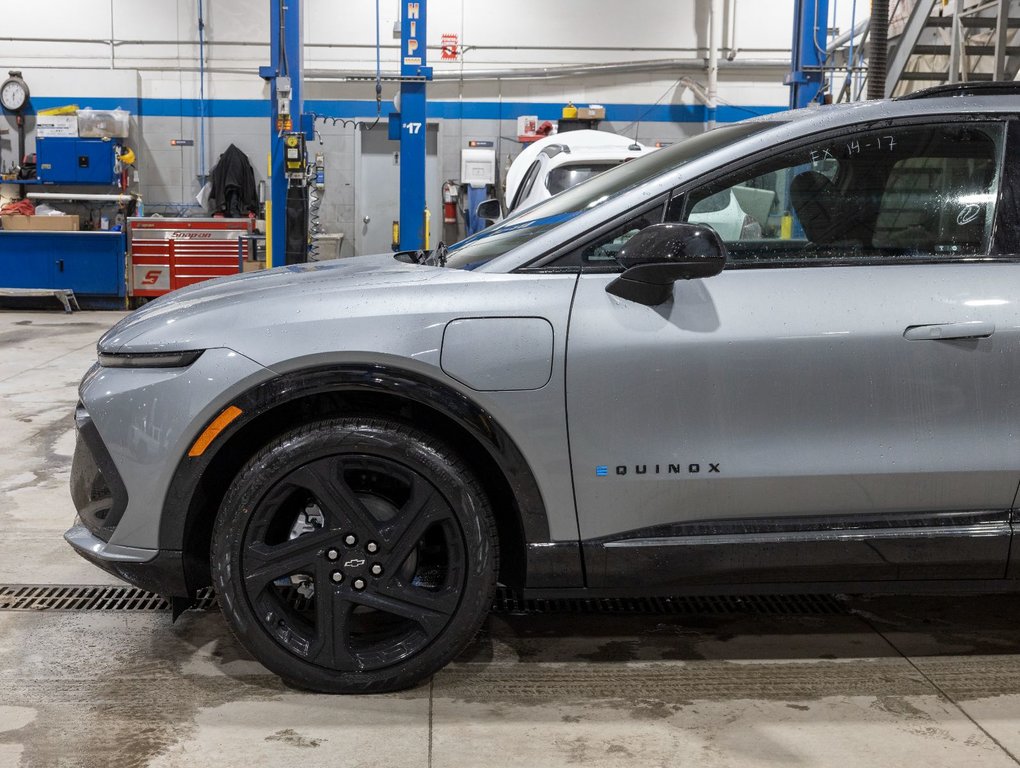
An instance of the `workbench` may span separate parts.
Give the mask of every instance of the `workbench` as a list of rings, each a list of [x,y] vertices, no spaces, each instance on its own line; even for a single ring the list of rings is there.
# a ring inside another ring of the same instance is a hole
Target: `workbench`
[[[82,306],[122,308],[125,304],[126,289],[125,276],[125,236],[122,232],[50,231],[0,231],[0,288],[71,290]]]

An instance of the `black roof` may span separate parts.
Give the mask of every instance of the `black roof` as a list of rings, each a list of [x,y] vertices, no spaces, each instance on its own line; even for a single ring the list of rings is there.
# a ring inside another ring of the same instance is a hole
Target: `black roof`
[[[989,82],[954,83],[935,86],[895,98],[896,101],[966,96],[1009,95],[1020,95],[1020,82],[1014,81],[993,81]]]

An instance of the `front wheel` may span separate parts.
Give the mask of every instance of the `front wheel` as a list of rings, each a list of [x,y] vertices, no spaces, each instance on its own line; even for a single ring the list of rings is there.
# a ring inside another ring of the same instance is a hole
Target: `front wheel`
[[[383,418],[342,418],[315,422],[284,435],[263,448],[238,474],[222,502],[213,533],[211,560],[213,580],[224,614],[238,639],[259,661],[293,685],[321,692],[343,693],[392,691],[410,687],[439,670],[459,653],[478,630],[492,602],[498,565],[496,528],[486,496],[470,469],[443,443],[409,425]]]

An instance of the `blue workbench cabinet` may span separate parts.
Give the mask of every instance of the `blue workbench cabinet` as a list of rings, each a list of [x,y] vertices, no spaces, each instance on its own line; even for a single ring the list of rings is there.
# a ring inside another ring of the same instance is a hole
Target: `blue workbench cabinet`
[[[125,295],[125,236],[119,232],[82,232],[20,231],[0,231],[0,288],[61,289],[72,289],[77,297],[90,296],[122,299]]]

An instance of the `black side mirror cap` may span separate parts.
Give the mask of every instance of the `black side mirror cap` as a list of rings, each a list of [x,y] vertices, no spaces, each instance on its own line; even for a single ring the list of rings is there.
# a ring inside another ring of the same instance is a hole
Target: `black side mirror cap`
[[[616,259],[625,269],[624,273],[605,288],[608,293],[649,306],[656,306],[665,302],[672,296],[673,285],[676,281],[710,277],[720,273],[726,264],[726,248],[719,236],[712,228],[704,225],[683,223],[652,224],[631,237],[617,255]]]

